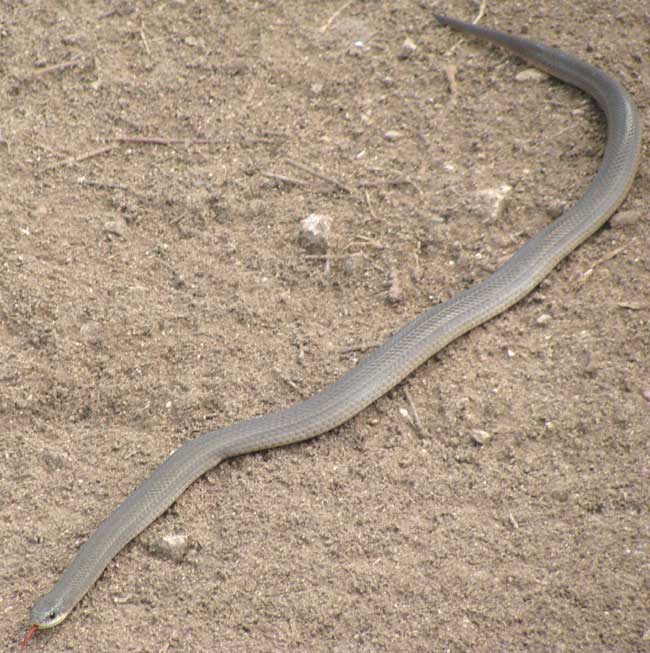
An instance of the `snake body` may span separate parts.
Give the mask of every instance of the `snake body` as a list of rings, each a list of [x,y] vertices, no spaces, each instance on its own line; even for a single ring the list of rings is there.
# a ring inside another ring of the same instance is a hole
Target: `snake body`
[[[606,73],[571,55],[528,40],[443,16],[436,16],[439,22],[504,47],[535,66],[591,95],[602,109],[607,119],[607,142],[598,172],[581,198],[557,219],[523,245],[505,264],[481,282],[416,317],[352,369],[322,391],[291,407],[202,434],[179,448],[166,460],[112,512],[83,545],[51,591],[38,600],[32,608],[30,636],[37,628],[47,628],[61,623],[102,573],[113,557],[131,540],[167,509],[196,479],[225,459],[234,456],[303,441],[337,427],[376,400],[451,341],[508,308],[527,294],[569,253],[604,224],[624,199],[634,179],[640,156],[641,130],[637,111],[630,96],[620,83]]]

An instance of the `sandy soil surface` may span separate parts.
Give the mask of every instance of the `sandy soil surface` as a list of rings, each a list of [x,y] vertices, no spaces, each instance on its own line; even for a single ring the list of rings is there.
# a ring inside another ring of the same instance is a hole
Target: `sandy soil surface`
[[[0,4],[0,398],[1,650],[12,650],[25,634],[31,602],[50,588],[88,534],[172,450],[199,432],[290,404],[322,388],[417,313],[485,276],[583,190],[597,168],[605,139],[603,117],[581,93],[549,79],[515,81],[527,67],[506,54],[436,26],[429,1],[351,1],[329,22],[344,0],[84,2],[41,1]],[[337,431],[308,443],[228,461],[194,484],[167,513],[124,550],[63,625],[32,640],[31,651],[158,652],[187,651],[650,651],[650,227],[650,179],[644,165],[619,216],[561,264],[529,299],[449,346],[396,389]],[[501,0],[489,3],[483,23],[555,44],[621,76],[650,126],[650,8],[645,0],[542,0],[534,3]],[[333,218],[329,260],[308,255],[298,240],[300,220],[313,212]],[[189,548],[180,562],[152,552],[157,540],[172,533],[188,538]],[[504,214],[490,217],[480,191],[512,186]],[[473,1],[445,0],[437,8],[464,19],[477,14]],[[295,167],[297,161],[339,181],[350,193]],[[167,144],[138,143],[142,139],[181,139]],[[450,66],[457,66],[453,96],[449,88]],[[407,37],[417,49],[400,58]],[[423,429],[411,427],[415,407]]]

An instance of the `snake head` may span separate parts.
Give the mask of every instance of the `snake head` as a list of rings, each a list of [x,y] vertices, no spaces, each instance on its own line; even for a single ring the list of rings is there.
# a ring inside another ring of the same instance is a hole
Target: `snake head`
[[[30,615],[31,623],[39,629],[45,629],[53,627],[61,623],[67,616],[69,611],[63,610],[57,603],[52,601],[49,595],[45,595],[34,604],[31,610]]]

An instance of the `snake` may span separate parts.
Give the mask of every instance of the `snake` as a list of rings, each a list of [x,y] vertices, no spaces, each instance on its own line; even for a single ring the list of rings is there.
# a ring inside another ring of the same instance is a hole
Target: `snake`
[[[607,138],[599,168],[582,196],[556,219],[522,245],[504,264],[481,281],[418,315],[333,383],[306,399],[288,407],[204,433],[185,443],[156,468],[99,526],[86,541],[50,591],[35,602],[30,612],[31,626],[24,640],[25,646],[35,631],[60,624],[93,585],[120,550],[166,510],[196,480],[224,460],[232,457],[304,441],[334,429],[353,417],[403,380],[429,358],[458,337],[509,308],[533,290],[565,257],[603,225],[622,203],[634,180],[641,156],[641,124],[634,102],[621,83],[607,73],[568,53],[524,38],[434,13],[439,23],[503,48],[554,77],[580,89],[592,97],[606,117]]]

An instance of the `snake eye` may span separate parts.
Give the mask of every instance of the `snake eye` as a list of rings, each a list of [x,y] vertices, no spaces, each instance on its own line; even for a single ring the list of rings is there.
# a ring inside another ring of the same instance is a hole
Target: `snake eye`
[[[54,620],[55,619],[57,615],[56,611],[53,610],[49,612],[47,616],[50,621]]]

